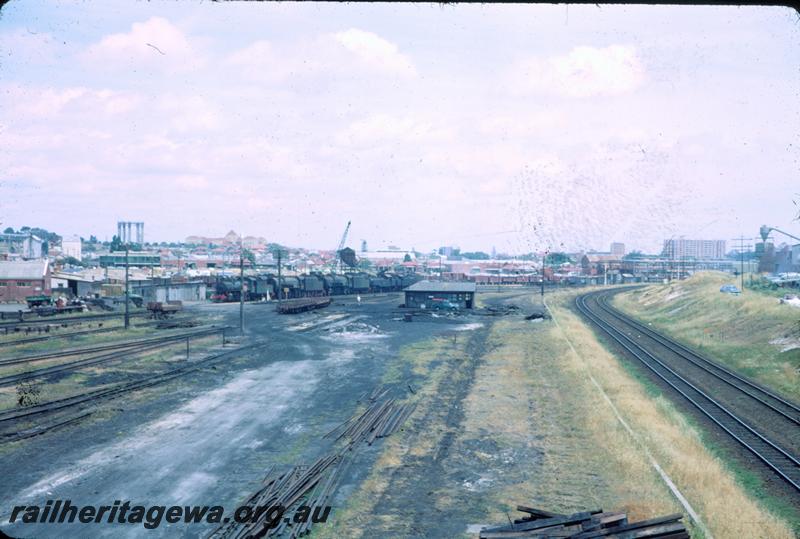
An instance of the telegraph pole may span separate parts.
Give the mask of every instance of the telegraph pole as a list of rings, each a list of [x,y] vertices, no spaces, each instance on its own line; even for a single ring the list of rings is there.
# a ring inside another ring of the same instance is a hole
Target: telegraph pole
[[[740,293],[743,293],[744,287],[744,243],[743,245],[744,239],[742,235],[740,241],[740,272],[741,284]]]
[[[244,294],[245,290],[244,285],[244,261],[243,244],[240,239],[240,311],[239,315],[240,321],[240,333],[243,337],[244,333]]]
[[[124,328],[128,331],[130,323],[129,304],[130,291],[129,293],[129,244],[126,243],[125,248],[125,307]]]
[[[281,268],[281,259],[282,253],[280,247],[277,251],[278,275],[278,288],[277,292],[278,300],[278,310],[280,313],[281,307],[282,291]]]
[[[541,298],[543,305],[544,303],[544,292],[545,270],[545,266],[546,260],[548,253],[548,251],[546,250],[542,260],[542,272],[540,290]]]

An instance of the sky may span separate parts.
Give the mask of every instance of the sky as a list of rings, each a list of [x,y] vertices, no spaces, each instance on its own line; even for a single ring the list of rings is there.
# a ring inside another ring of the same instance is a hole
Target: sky
[[[445,245],[515,254],[543,250],[608,249],[610,241],[624,241],[628,248],[656,252],[667,237],[720,239],[755,238],[762,223],[800,234],[797,216],[800,110],[800,15],[783,7],[490,5],[205,2],[11,1],[0,12],[0,227],[39,226],[56,232],[111,239],[119,220],[144,221],[146,241],[179,241],[189,235],[221,236],[232,230],[287,245],[335,249],[348,221],[352,221],[348,245],[426,250]]]

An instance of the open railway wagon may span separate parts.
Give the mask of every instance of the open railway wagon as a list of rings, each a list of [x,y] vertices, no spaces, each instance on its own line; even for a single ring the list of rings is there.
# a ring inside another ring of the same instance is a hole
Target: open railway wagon
[[[311,297],[309,298],[300,298],[283,301],[280,303],[276,309],[279,314],[296,314],[326,307],[331,304],[331,297]]]
[[[147,309],[149,312],[152,319],[165,319],[181,311],[182,309],[182,301],[171,301],[167,302],[147,302]]]

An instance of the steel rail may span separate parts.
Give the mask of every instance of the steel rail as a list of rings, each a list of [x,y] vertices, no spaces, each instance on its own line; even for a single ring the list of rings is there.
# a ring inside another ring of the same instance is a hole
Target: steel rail
[[[605,322],[586,305],[586,298],[597,293],[579,295],[576,299],[576,307],[587,318],[672,388],[680,394],[698,410],[758,458],[796,490],[800,492],[800,461],[763,435],[758,432],[721,404],[674,371],[643,347],[617,329]],[[733,432],[732,427],[724,424],[725,420],[713,413],[711,407],[715,408],[722,412],[722,417],[728,417],[741,427],[765,447],[761,449],[754,447],[753,440],[745,440],[743,435]],[[701,404],[696,397],[690,396],[685,389],[680,388],[675,380],[671,380],[654,366],[655,362],[676,379],[707,401],[711,406]],[[790,470],[775,462],[775,453],[779,458],[791,462]],[[773,456],[764,455],[765,450],[773,452]]]
[[[12,409],[0,411],[0,423],[12,422],[22,419],[58,411],[82,404],[107,398],[113,398],[121,394],[157,385],[199,370],[226,357],[252,349],[267,346],[267,343],[255,343],[207,357],[183,366],[164,372],[144,377],[134,381],[128,382],[59,399],[21,409]]]
[[[51,333],[34,337],[27,337],[19,339],[13,339],[3,340],[2,337],[7,337],[16,333],[6,334],[0,334],[0,346],[5,345],[13,346],[58,339],[69,338],[91,334],[124,330],[124,326],[107,326],[99,328],[67,332]],[[131,326],[134,328],[140,328],[153,326],[163,322],[163,320],[150,320]],[[172,321],[181,321],[188,320],[191,318],[182,317],[170,319]]]
[[[0,359],[0,367],[22,363],[28,363],[72,355],[82,355],[110,350],[125,348],[163,341],[167,339],[191,337],[204,334],[209,332],[213,333],[221,331],[226,328],[211,326],[213,327],[199,328],[194,331],[178,334],[162,336],[148,339],[143,339],[101,344],[96,346],[69,349],[53,352],[48,352],[4,359]]]
[[[163,337],[158,340],[149,342],[123,350],[88,358],[80,359],[43,368],[35,369],[11,375],[0,377],[0,387],[12,385],[22,381],[32,379],[99,364],[141,353],[180,343],[185,339],[211,335],[222,332],[222,328],[215,328],[200,332],[196,332],[192,335],[173,336]]]
[[[79,315],[75,316],[69,315],[60,317],[56,316],[52,317],[43,317],[39,319],[7,322],[0,322],[0,329],[8,328],[9,329],[20,327],[35,325],[44,325],[49,324],[58,325],[66,323],[81,322],[112,319],[125,317],[124,313],[102,313],[90,315]],[[129,316],[133,317],[147,316],[151,313],[147,311],[140,311],[138,312],[132,312]]]
[[[678,342],[651,329],[615,308],[607,303],[607,293],[598,293],[595,297],[596,302],[602,310],[627,325],[642,332],[648,337],[716,378],[740,391],[794,423],[800,426],[800,415],[793,415],[781,409],[774,404],[738,385],[739,383],[755,390],[778,402],[796,414],[800,414],[800,407],[758,384],[749,380],[705,357]],[[727,376],[734,378],[736,382],[727,379],[712,369],[723,372]]]

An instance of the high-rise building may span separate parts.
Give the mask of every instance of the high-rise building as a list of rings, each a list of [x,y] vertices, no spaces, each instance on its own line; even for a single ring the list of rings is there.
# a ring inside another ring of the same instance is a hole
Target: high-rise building
[[[720,259],[725,257],[726,251],[726,244],[725,240],[694,240],[680,238],[682,239],[670,239],[664,240],[664,246],[661,255],[673,259]]]
[[[612,242],[610,246],[610,252],[612,255],[616,255],[620,257],[624,256],[626,253],[625,244],[620,242]]]

